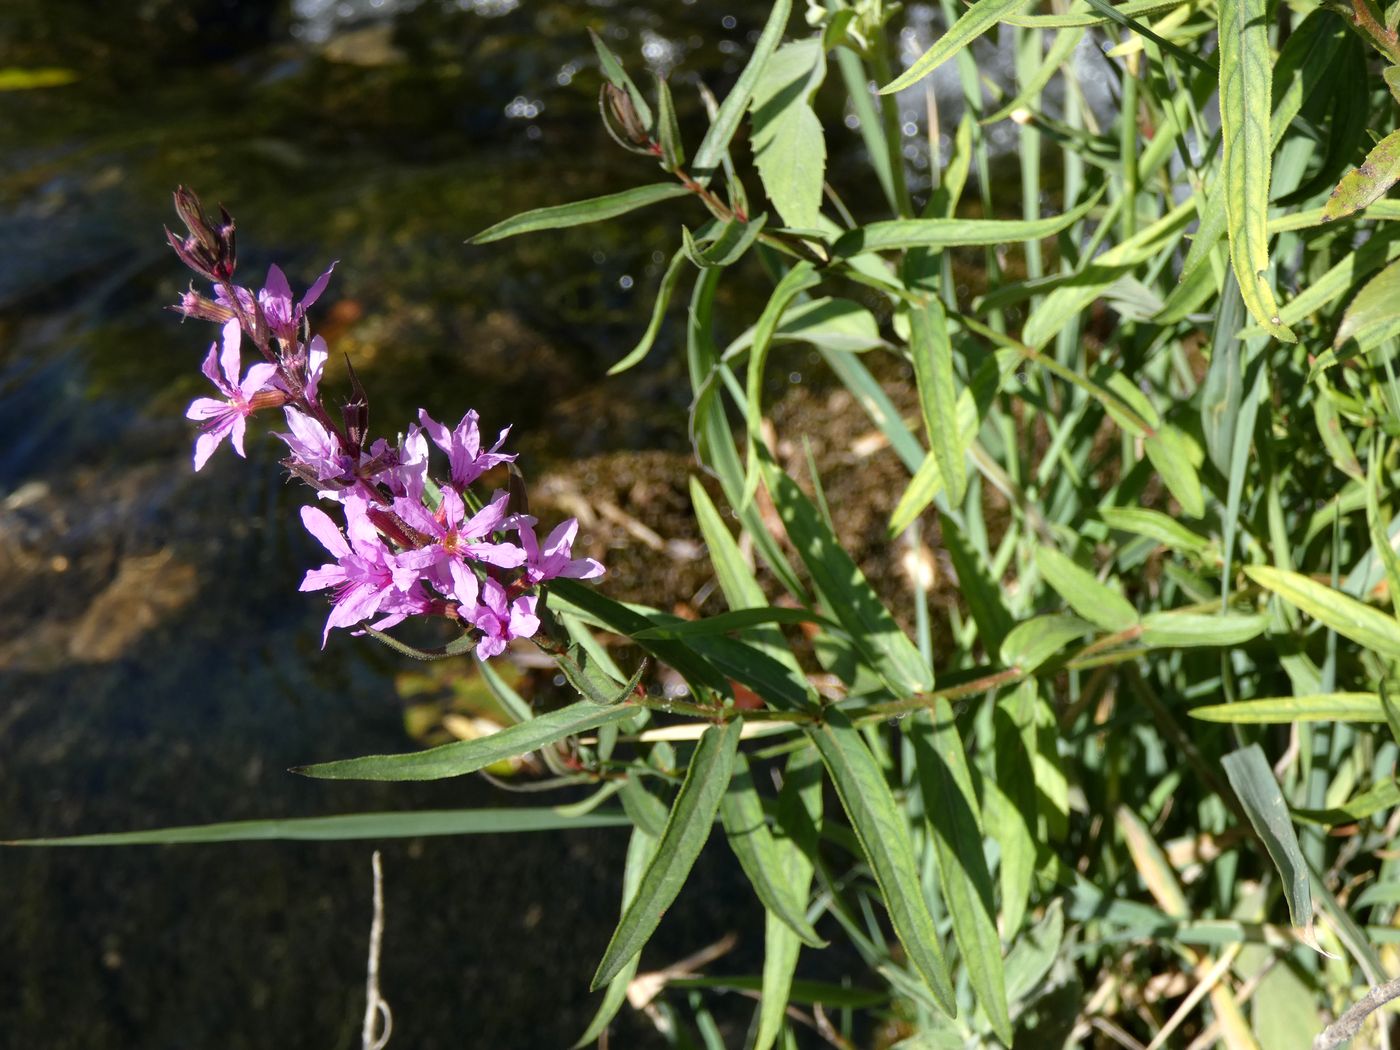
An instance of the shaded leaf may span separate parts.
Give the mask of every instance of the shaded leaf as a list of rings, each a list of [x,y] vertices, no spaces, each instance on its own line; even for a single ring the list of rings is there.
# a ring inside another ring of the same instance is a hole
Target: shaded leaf
[[[958,391],[946,316],[939,300],[931,297],[926,306],[910,310],[911,331],[910,348],[924,423],[949,501],[955,506],[961,505],[966,492],[967,480],[965,453],[958,410]]]
[[[1307,864],[1298,842],[1281,789],[1260,747],[1256,744],[1232,752],[1221,759],[1227,776],[1255,831],[1263,842],[1281,877],[1283,890],[1293,924],[1303,930],[1310,940],[1312,933],[1312,901]]]

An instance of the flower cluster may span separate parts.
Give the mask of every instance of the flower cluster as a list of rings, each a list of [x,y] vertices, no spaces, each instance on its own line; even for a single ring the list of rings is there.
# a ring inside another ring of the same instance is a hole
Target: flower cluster
[[[219,222],[209,223],[195,195],[182,187],[175,194],[177,211],[190,232],[184,239],[166,230],[171,245],[190,268],[213,284],[212,298],[190,289],[173,309],[221,325],[220,341],[210,347],[202,369],[219,395],[195,399],[186,415],[202,424],[194,452],[194,469],[201,470],[225,438],[242,457],[247,417],[258,411],[282,409],[288,431],[276,435],[290,450],[284,466],[343,514],[344,526],[322,508],[308,505],[301,512],[303,524],[335,559],[306,574],[301,590],[331,590],[333,606],[324,631],[358,626],[386,629],[412,616],[445,616],[472,632],[481,657],[499,655],[512,639],[533,637],[540,627],[537,605],[540,585],[556,577],[592,578],[605,571],[596,560],[571,556],[578,523],[570,518],[539,542],[535,520],[514,504],[509,490],[482,496],[472,487],[494,468],[513,463],[515,455],[502,451],[509,427],[488,448],[482,443],[477,413],[469,410],[454,428],[435,421],[424,410],[395,441],[368,436],[368,402],[352,371],[352,395],[335,418],[318,390],[328,353],[324,339],[311,332],[307,312],[327,287],[334,264],[297,300],[283,271],[273,265],[261,290],[235,286],[234,220],[221,208]],[[447,475],[436,477],[429,470],[432,445],[447,457]],[[264,359],[242,371],[242,352],[250,343]]]

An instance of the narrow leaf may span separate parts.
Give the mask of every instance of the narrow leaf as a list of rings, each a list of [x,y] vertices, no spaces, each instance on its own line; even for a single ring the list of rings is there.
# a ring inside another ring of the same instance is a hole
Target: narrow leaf
[[[1041,546],[1036,549],[1036,562],[1047,582],[1079,616],[1109,631],[1115,632],[1128,628],[1138,621],[1137,611],[1123,596],[1098,580],[1093,573],[1075,563],[1065,555],[1053,548]]]
[[[655,856],[643,875],[635,899],[627,906],[590,985],[595,989],[612,980],[642,949],[684,883],[709,834],[727,787],[739,741],[741,722],[735,719],[723,727],[711,726],[700,739],[674,803]]]
[[[660,183],[635,188],[592,199],[538,209],[519,214],[494,225],[470,238],[468,244],[484,244],[527,233],[578,226],[617,217],[642,207],[690,194],[690,189],[675,183]]]
[[[1008,634],[1000,649],[1001,662],[1029,674],[1069,643],[1094,632],[1094,625],[1074,616],[1061,614],[1036,617],[1015,626]]]
[[[423,751],[389,755],[375,755],[329,762],[296,768],[291,771],[313,778],[341,780],[414,781],[442,779],[471,773],[504,759],[516,757],[552,744],[582,731],[630,718],[636,714],[636,708],[626,704],[603,707],[585,700],[512,726],[484,737],[454,742]]]
[[[926,306],[912,308],[910,312],[911,329],[910,348],[923,417],[931,448],[936,458],[949,501],[954,507],[962,505],[967,485],[965,455],[958,410],[958,393],[954,369],[953,354],[943,307],[937,298],[930,298]]]
[[[1227,776],[1255,831],[1263,842],[1281,877],[1283,890],[1293,925],[1305,931],[1305,937],[1311,942],[1313,924],[1311,895],[1307,864],[1298,842],[1281,789],[1261,748],[1255,744],[1226,755],[1222,760]]]
[[[589,33],[604,76],[613,86],[627,94],[643,127],[650,129],[653,124],[653,117],[649,106],[645,98],[627,73],[622,63],[603,41],[600,35],[590,28]]]
[[[1400,659],[1400,622],[1374,608],[1301,574],[1266,566],[1250,566],[1244,570],[1251,579],[1340,634],[1390,659]]]
[[[620,374],[640,363],[650,351],[661,328],[668,307],[680,277],[685,268],[686,257],[683,250],[678,250],[672,256],[664,273],[653,303],[651,318],[646,329],[638,343],[631,351],[608,370],[607,375]]]
[[[1221,723],[1252,724],[1280,724],[1296,722],[1385,722],[1385,716],[1379,696],[1374,693],[1329,693],[1286,697],[1266,698],[1193,708],[1189,712],[1191,717],[1200,720]]]
[[[778,46],[790,16],[791,0],[779,0],[774,5],[746,66],[719,108],[692,161],[692,175],[701,186],[706,186],[718,168],[741,121],[770,57]]]
[[[1324,208],[1324,217],[1329,220],[1345,217],[1379,200],[1400,178],[1400,129],[1384,137],[1371,149],[1362,165],[1346,174],[1332,192]]]
[[[1149,508],[1133,507],[1105,507],[1100,509],[1100,516],[1111,528],[1150,538],[1176,551],[1198,555],[1208,551],[1211,542],[1167,515]]]
[[[1021,241],[1053,236],[1082,220],[1098,202],[1101,190],[1080,205],[1061,215],[1031,220],[959,219],[946,218],[893,220],[876,222],[847,232],[837,240],[832,249],[835,255],[848,258],[867,252],[922,247],[930,248],[1003,244],[1010,241]]]
[[[1400,324],[1400,259],[1389,265],[1366,284],[1347,307],[1333,344],[1338,349],[1350,339],[1354,339],[1365,349],[1394,334]]]
[[[945,62],[970,46],[972,42],[1008,16],[1014,14],[1027,4],[1029,0],[976,0],[941,37],[900,76],[880,89],[880,94],[889,94],[901,91],[923,79]]]
[[[786,925],[808,946],[825,947],[827,942],[817,934],[805,918],[805,900],[799,900],[786,880],[785,864],[766,822],[763,807],[744,756],[736,755],[734,771],[720,808],[721,819],[731,848],[764,907]]]
[[[1228,613],[1218,615],[1176,611],[1162,611],[1148,614],[1142,618],[1143,631],[1139,641],[1150,647],[1226,647],[1238,645],[1257,637],[1268,627],[1269,619],[1265,614],[1251,615]]]
[[[1224,151],[1222,174],[1225,184],[1230,256],[1243,300],[1256,321],[1281,341],[1296,342],[1293,333],[1282,324],[1267,273],[1269,266],[1267,214],[1271,175],[1272,54],[1269,45],[1266,0],[1220,0],[1218,11],[1220,117]]]
[[[1192,462],[1192,454],[1187,440],[1181,431],[1168,423],[1160,426],[1144,440],[1144,450],[1168,489],[1180,505],[1183,514],[1195,518],[1201,518],[1205,511],[1204,496],[1198,473]]]
[[[112,846],[188,844],[277,840],[300,841],[341,841],[477,834],[494,834],[624,826],[629,822],[623,813],[597,811],[581,815],[569,815],[555,808],[518,807],[510,808],[360,813],[323,817],[252,820],[123,832],[27,839],[0,842],[8,846],[108,847]]]
[[[907,824],[877,762],[861,736],[843,713],[832,707],[825,725],[805,730],[818,749],[877,882],[895,932],[912,963],[929,988],[937,1005],[950,1016],[957,1014],[954,993],[935,924],[924,896]]]

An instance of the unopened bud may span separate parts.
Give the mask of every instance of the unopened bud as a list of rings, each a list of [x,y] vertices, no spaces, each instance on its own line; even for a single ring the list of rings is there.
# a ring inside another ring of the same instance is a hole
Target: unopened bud
[[[235,223],[226,210],[220,206],[220,220],[216,225],[209,222],[196,195],[186,187],[180,186],[173,192],[176,212],[188,230],[188,236],[181,239],[167,228],[166,232],[170,244],[184,263],[196,272],[212,281],[225,281],[231,279],[236,266]]]
[[[637,113],[632,101],[627,92],[610,83],[605,83],[602,87],[605,116],[610,115],[625,137],[636,146],[646,146],[650,141],[648,131]]]
[[[209,321],[222,325],[237,315],[231,308],[213,301],[199,294],[192,287],[182,295],[179,303],[170,308],[186,316]]]

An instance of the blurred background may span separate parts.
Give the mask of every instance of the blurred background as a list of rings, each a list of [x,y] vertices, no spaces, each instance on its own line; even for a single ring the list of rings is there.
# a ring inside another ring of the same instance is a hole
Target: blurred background
[[[616,379],[603,376],[641,334],[679,223],[701,221],[689,200],[647,210],[620,221],[474,248],[464,238],[514,212],[655,181],[652,163],[615,148],[597,121],[598,72],[586,29],[597,28],[630,65],[672,75],[691,145],[701,136],[696,77],[722,94],[741,67],[768,7],[760,0],[631,3],[492,0],[148,0],[114,8],[80,0],[6,0],[0,14],[0,326],[0,837],[46,836],[277,816],[570,801],[503,793],[477,777],[418,786],[315,782],[286,774],[289,765],[448,740],[452,714],[472,716],[481,688],[458,672],[431,676],[370,642],[340,633],[319,649],[324,598],[296,593],[301,573],[323,559],[295,518],[307,494],[285,481],[264,422],[250,429],[247,463],[222,450],[196,479],[184,406],[205,391],[198,367],[215,331],[166,311],[188,282],[160,229],[175,222],[169,191],[182,182],[238,219],[240,283],[256,286],[275,261],[300,292],[335,258],[341,263],[312,320],[334,352],[326,388],[343,392],[347,356],[370,393],[372,426],[392,435],[421,407],[449,422],[475,406],[489,434],[508,424],[542,518],[582,517],[582,549],[610,565],[609,595],[710,613],[707,563],[689,521],[685,367],[675,344],[683,292],[647,363]],[[369,844],[266,843],[194,847],[0,851],[0,1043],[20,1048],[358,1046],[369,916]],[[387,917],[382,980],[399,1047],[563,1047],[580,1035],[597,1002],[586,986],[616,918],[625,830],[394,842],[385,847]],[[774,414],[788,430],[810,435],[845,533],[874,550],[871,577],[904,586],[882,534],[903,470],[804,348],[775,355]],[[643,969],[663,966],[736,930],[741,942],[715,969],[756,974],[761,956],[761,914],[723,844],[713,843],[644,956]],[[874,194],[853,132],[831,145],[834,177],[857,212]],[[762,286],[727,281],[720,310],[738,332],[756,316]],[[624,1007],[613,1046],[661,1045],[650,1024]],[[722,995],[712,1005],[737,1046],[752,1004]],[[509,671],[523,692],[542,696],[554,683],[527,661]],[[850,961],[826,952],[809,976],[860,980]],[[881,372],[899,403],[910,404],[898,361]]]

